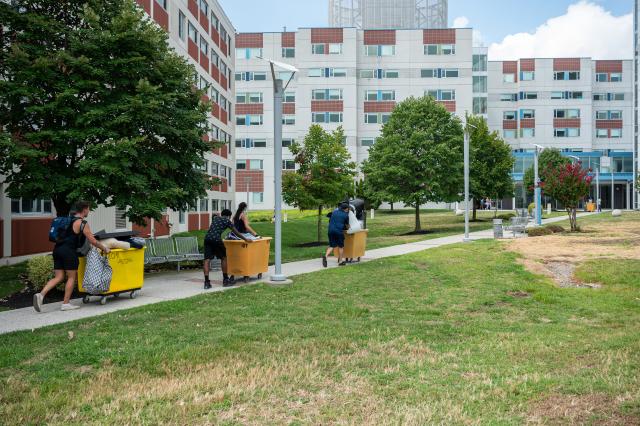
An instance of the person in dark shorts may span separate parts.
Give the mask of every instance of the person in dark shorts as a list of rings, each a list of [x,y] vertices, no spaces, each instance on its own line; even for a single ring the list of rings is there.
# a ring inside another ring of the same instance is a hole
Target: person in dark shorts
[[[234,281],[228,277],[226,250],[222,237],[222,233],[228,229],[232,230],[235,234],[246,242],[250,242],[233,224],[230,220],[232,213],[229,209],[224,209],[220,216],[214,215],[209,229],[205,237],[204,244],[205,252],[203,266],[205,280],[204,285],[204,289],[211,289],[211,285],[209,276],[210,268],[210,260],[214,258],[220,258],[223,275],[223,286],[228,287],[234,285]]]
[[[335,248],[339,249],[338,263],[341,267],[347,264],[342,260],[344,253],[344,230],[348,229],[349,225],[349,205],[346,203],[341,203],[340,206],[331,213],[328,231],[329,242],[329,246],[322,258],[322,263],[325,268],[328,267],[327,258]]]
[[[77,272],[79,264],[79,257],[77,250],[83,243],[85,238],[94,246],[100,249],[107,254],[110,250],[95,239],[86,219],[90,211],[90,203],[80,201],[76,204],[70,225],[60,239],[55,244],[53,252],[54,270],[54,278],[49,281],[40,292],[34,295],[33,302],[34,309],[38,312],[41,312],[44,299],[47,293],[63,281],[66,273],[67,278],[63,303],[61,307],[63,311],[78,309],[79,305],[71,305],[70,300],[77,276]]]

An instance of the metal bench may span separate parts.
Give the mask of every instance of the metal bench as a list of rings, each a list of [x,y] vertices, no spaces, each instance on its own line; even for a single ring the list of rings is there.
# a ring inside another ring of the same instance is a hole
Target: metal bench
[[[529,221],[528,217],[517,216],[510,219],[510,224],[505,229],[513,232],[513,236],[515,239],[518,233],[524,235]]]
[[[155,256],[165,258],[165,262],[179,262],[185,260],[184,256],[178,254],[176,250],[173,238],[162,238],[160,239],[155,239],[153,242],[154,252]]]
[[[145,239],[146,245],[146,249],[144,255],[144,264],[149,265],[159,264],[167,262],[167,259],[163,256],[158,256],[155,254],[154,239]]]
[[[183,256],[183,260],[193,261],[204,260],[204,255],[199,252],[198,243],[197,237],[176,237],[175,242],[178,255]]]

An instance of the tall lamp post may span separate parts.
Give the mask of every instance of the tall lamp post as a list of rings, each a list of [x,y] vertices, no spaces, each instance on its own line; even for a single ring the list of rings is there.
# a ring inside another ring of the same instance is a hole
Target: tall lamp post
[[[535,221],[536,225],[541,226],[542,224],[541,195],[540,181],[539,174],[539,154],[546,148],[542,146],[537,144],[532,144],[535,146],[534,167],[534,187],[535,209]]]
[[[470,148],[470,143],[469,126],[477,130],[477,127],[467,122],[464,129],[464,186],[465,208],[465,231],[464,235],[463,242],[471,242],[469,234],[469,205],[470,191],[469,187],[470,183],[470,156],[469,152]]]
[[[275,249],[275,271],[270,278],[271,282],[278,283],[286,282],[287,278],[282,272],[282,236],[281,238],[282,226],[281,214],[282,206],[282,129],[283,99],[284,92],[293,78],[298,69],[291,65],[271,60],[260,58],[269,62],[274,86],[274,177],[275,215],[274,213],[275,229],[274,247]],[[275,69],[276,67],[292,73],[286,85],[283,85],[283,80],[277,77]]]

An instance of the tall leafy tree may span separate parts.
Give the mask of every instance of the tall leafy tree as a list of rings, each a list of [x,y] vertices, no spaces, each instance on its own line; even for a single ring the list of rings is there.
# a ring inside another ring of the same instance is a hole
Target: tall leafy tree
[[[571,163],[570,159],[562,155],[561,151],[556,148],[548,148],[540,152],[538,166],[539,164],[539,177],[541,182],[545,181],[549,170],[555,169],[559,166]],[[534,167],[532,166],[526,170],[523,179],[523,183],[526,190],[529,195],[532,195],[534,191]]]
[[[127,209],[127,217],[139,223],[146,217],[159,218],[164,208],[184,209],[204,192],[207,182],[201,168],[203,155],[214,146],[202,140],[207,131],[208,105],[201,102],[201,92],[194,90],[194,69],[167,46],[167,34],[143,15],[132,0],[16,0],[8,4],[0,1],[0,21],[4,28],[0,40],[0,126],[10,134],[10,138],[0,143],[0,173],[5,175],[10,197],[51,198],[59,215],[68,214],[72,202],[81,198],[95,203]]]
[[[283,174],[283,198],[286,203],[302,209],[317,209],[317,241],[322,242],[322,211],[324,207],[333,207],[346,198],[353,194],[354,184],[353,180],[356,173],[356,167],[343,143],[344,135],[342,127],[330,134],[318,125],[312,125],[302,144],[293,144],[290,148],[299,167],[295,172],[291,172]]]
[[[578,230],[577,221],[577,211],[580,201],[584,200],[589,194],[592,178],[589,174],[590,170],[582,168],[582,164],[578,162],[574,164],[569,163],[546,167],[546,178],[544,183],[542,184],[545,192],[564,205],[569,217],[571,229],[574,232]]]
[[[470,139],[470,193],[475,201],[473,207],[473,220],[477,219],[477,202],[483,198],[500,199],[513,196],[514,183],[511,175],[514,163],[511,147],[495,132],[489,130],[486,120],[480,116],[468,116],[467,120]]]
[[[385,194],[390,194],[393,198],[415,208],[415,232],[421,232],[420,205],[429,202],[449,202],[459,199],[459,194],[463,185],[463,127],[459,120],[431,97],[414,98],[412,97],[398,104],[393,111],[389,120],[382,128],[382,135],[370,149],[368,160],[364,163],[363,168],[375,191]]]

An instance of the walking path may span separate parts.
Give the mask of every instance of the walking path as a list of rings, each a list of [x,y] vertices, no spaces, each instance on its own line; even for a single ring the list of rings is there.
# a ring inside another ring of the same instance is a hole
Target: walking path
[[[137,299],[129,299],[126,294],[117,299],[111,297],[105,305],[90,303],[75,311],[60,311],[61,302],[45,304],[42,313],[36,313],[32,307],[0,312],[0,334],[21,330],[32,330],[51,325],[102,315],[107,313],[160,302],[187,298],[207,293],[232,290],[237,287],[222,288],[221,281],[212,280],[213,290],[203,290],[202,271],[184,271],[146,275],[144,288],[139,292]],[[433,248],[462,242],[463,234],[444,237],[366,251],[366,256],[362,258],[363,262],[389,257],[413,253]],[[319,259],[313,259],[283,264],[283,273],[289,277],[324,270]],[[472,240],[493,238],[493,229],[470,233]],[[544,220],[544,224],[563,221],[567,218],[563,216]],[[272,265],[262,281],[267,281],[269,276],[273,271]],[[72,303],[82,305],[81,299],[74,299]],[[596,213],[585,213],[577,216],[583,217]],[[336,263],[330,261],[330,268],[336,267]]]

